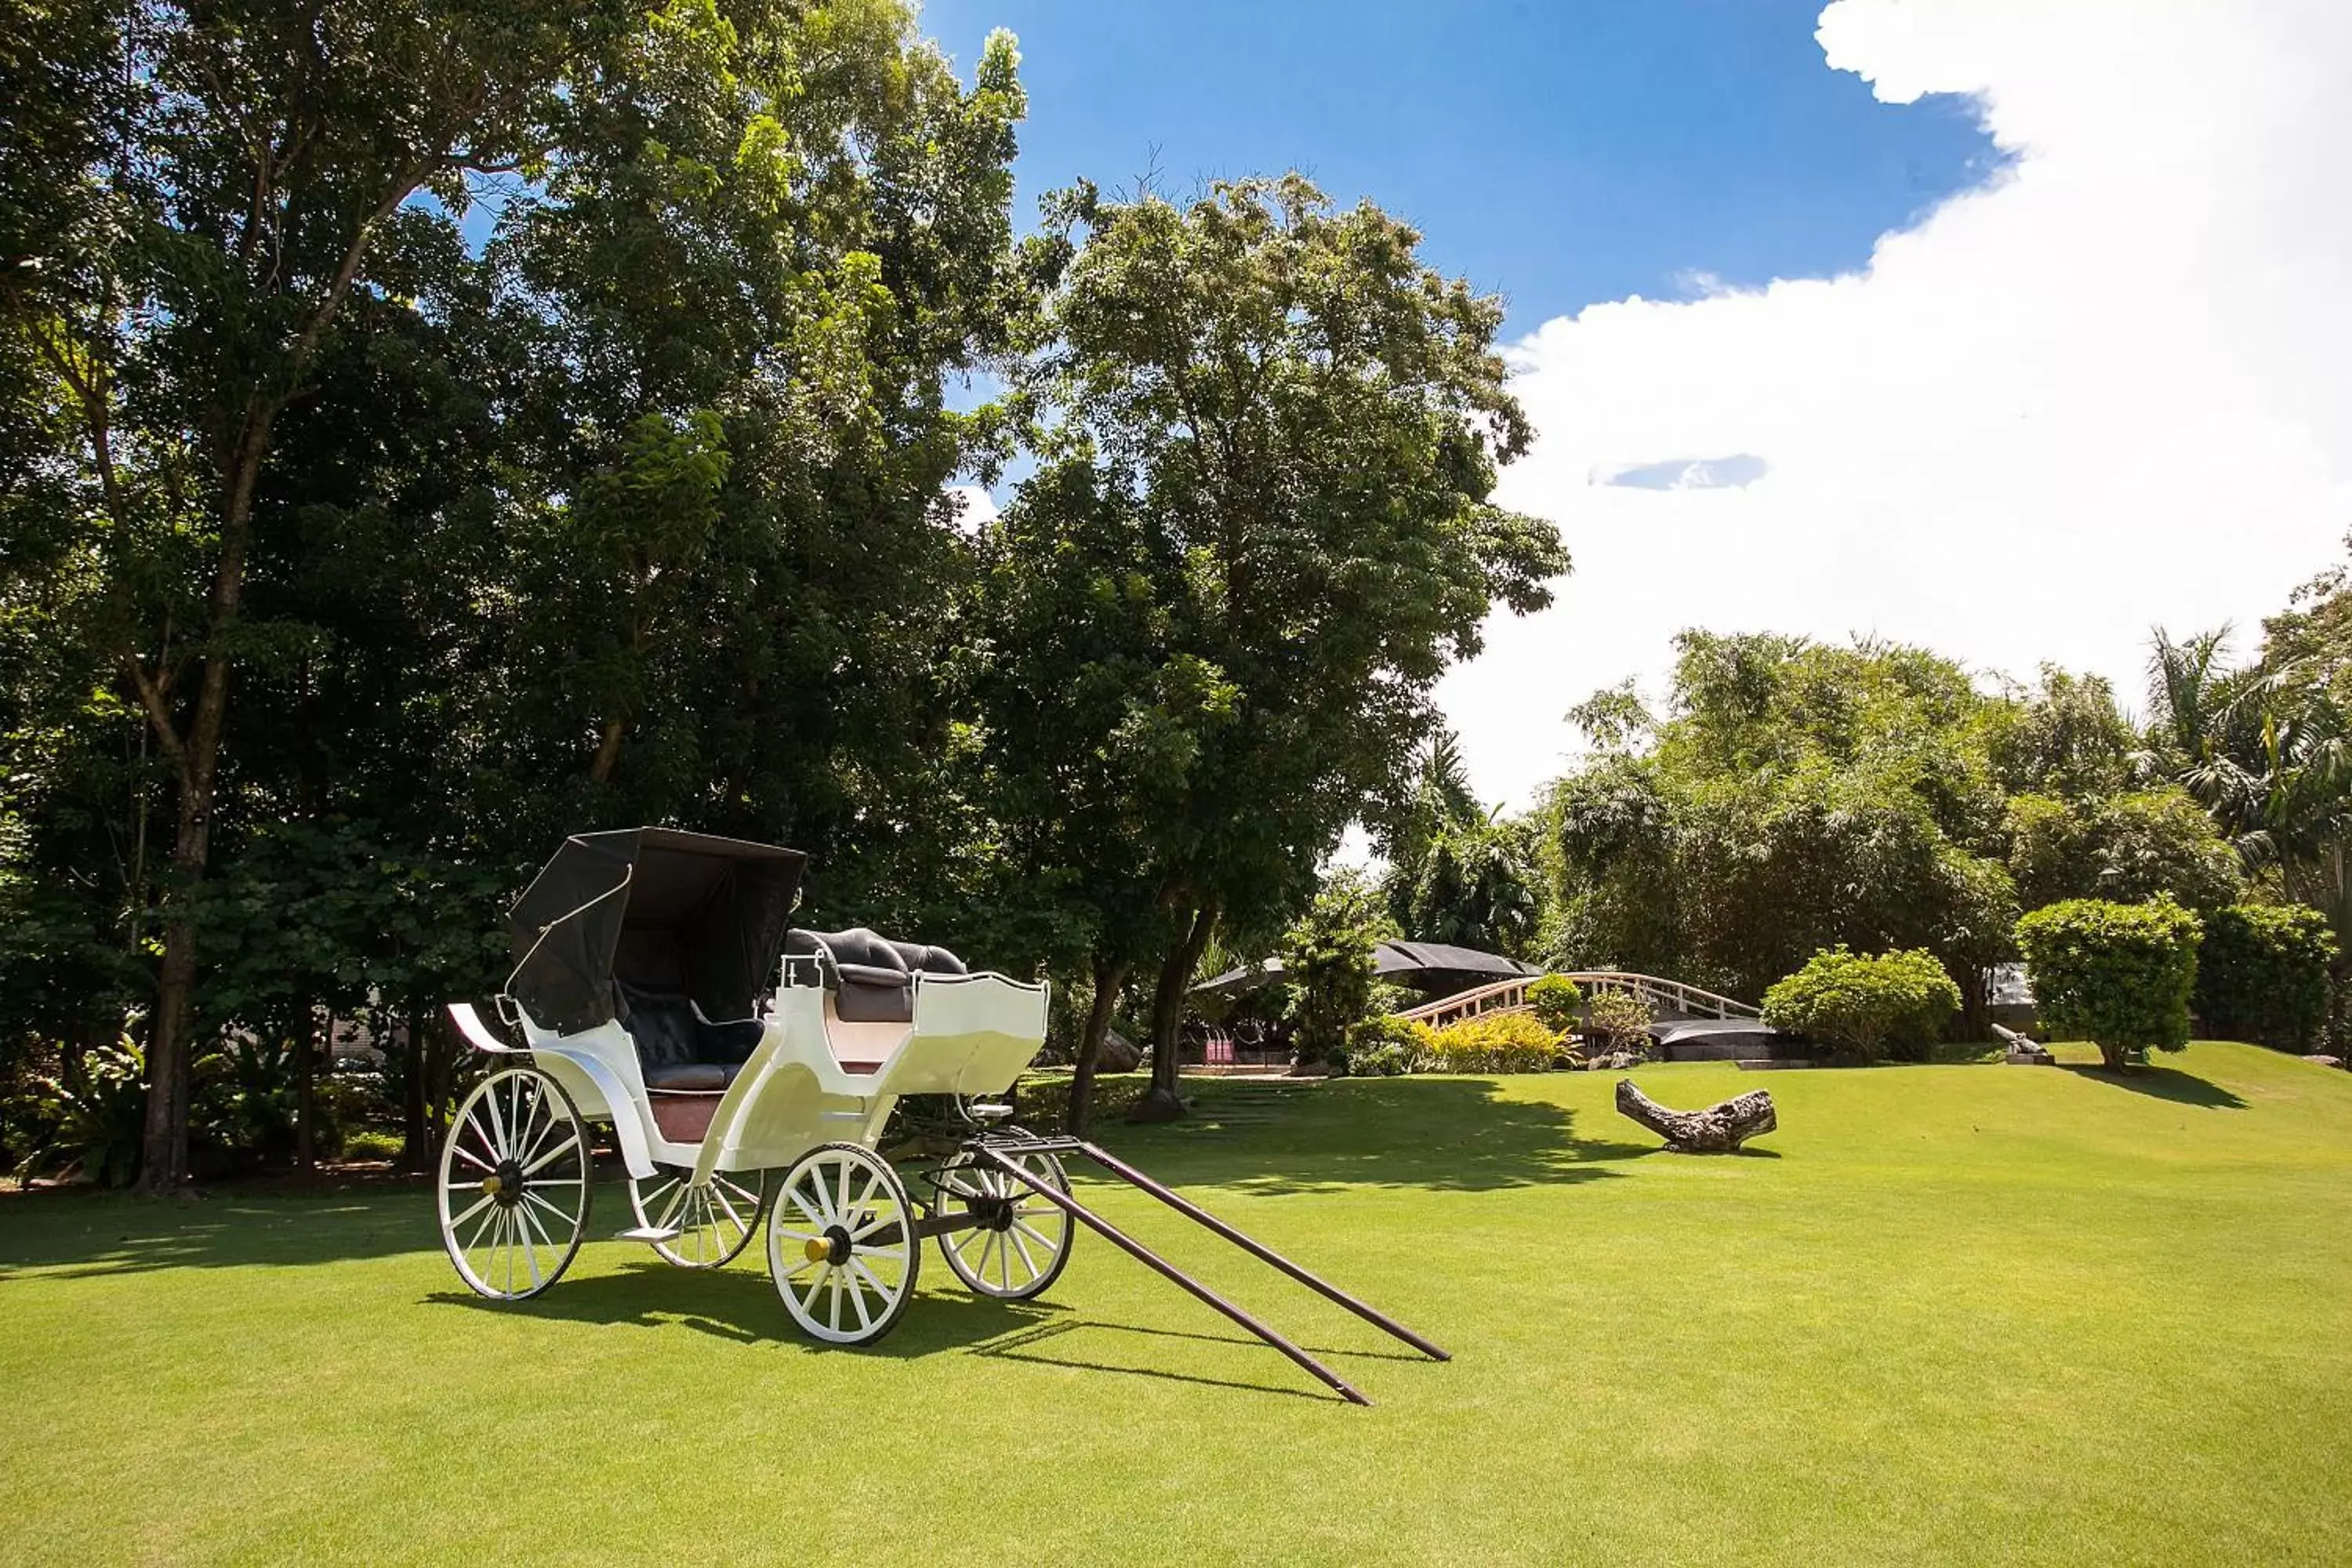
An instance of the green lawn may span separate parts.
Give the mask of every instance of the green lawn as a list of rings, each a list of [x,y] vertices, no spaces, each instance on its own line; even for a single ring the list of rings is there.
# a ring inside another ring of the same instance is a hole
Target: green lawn
[[[64,1194],[0,1200],[0,1563],[1368,1562],[1371,1563],[2347,1562],[2352,1539],[2352,1078],[2247,1047],[2202,1044],[2122,1083],[2085,1072],[1979,1066],[1750,1075],[1716,1065],[1647,1068],[1644,1088],[1675,1105],[1769,1086],[1783,1124],[1753,1158],[1674,1157],[1610,1110],[1608,1075],[1203,1087],[1203,1117],[1174,1129],[1110,1129],[1113,1146],[1455,1350],[1452,1364],[1429,1364],[1128,1192],[1090,1189],[1105,1209],[1330,1356],[1378,1405],[1349,1407],[1093,1237],[1045,1303],[1013,1309],[967,1299],[931,1256],[924,1295],[881,1348],[843,1352],[800,1342],[751,1257],[716,1277],[673,1272],[634,1247],[601,1241],[540,1301],[501,1310],[466,1298],[437,1247],[421,1187],[302,1198],[220,1194],[183,1208]],[[626,1206],[607,1188],[595,1226],[617,1230]]]

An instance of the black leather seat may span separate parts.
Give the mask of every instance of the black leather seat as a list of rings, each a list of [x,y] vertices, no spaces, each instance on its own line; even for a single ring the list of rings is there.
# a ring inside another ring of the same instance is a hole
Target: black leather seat
[[[756,1020],[705,1023],[686,995],[646,989],[615,981],[615,1015],[635,1045],[644,1081],[648,1089],[671,1092],[722,1090],[730,1084],[762,1036],[762,1026]]]
[[[788,931],[786,952],[804,953],[829,952],[840,983],[835,998],[836,1015],[845,1022],[910,1022],[912,1018],[912,984],[915,973],[961,975],[969,972],[958,956],[941,947],[893,942],[866,928],[850,928],[837,932]]]
[[[724,1090],[741,1071],[741,1064],[724,1064],[695,1062],[641,1068],[643,1079],[648,1090],[667,1092]]]

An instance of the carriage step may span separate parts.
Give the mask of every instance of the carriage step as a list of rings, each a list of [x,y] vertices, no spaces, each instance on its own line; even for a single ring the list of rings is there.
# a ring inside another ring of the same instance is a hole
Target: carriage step
[[[677,1239],[683,1233],[679,1228],[647,1226],[630,1228],[618,1233],[614,1239],[652,1245],[663,1244]]]

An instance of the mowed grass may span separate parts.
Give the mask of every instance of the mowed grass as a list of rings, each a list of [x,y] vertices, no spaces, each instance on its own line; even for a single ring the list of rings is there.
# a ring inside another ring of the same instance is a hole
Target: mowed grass
[[[440,1255],[423,1188],[283,1198],[222,1193],[184,1208],[75,1194],[0,1200],[0,1562],[34,1563],[1515,1563],[2347,1562],[2352,1552],[2352,1077],[2241,1045],[2200,1044],[2125,1082],[2081,1071],[1976,1066],[1752,1075],[1713,1065],[1644,1069],[1649,1092],[1683,1106],[1769,1087],[1783,1126],[1749,1158],[1671,1156],[1611,1110],[1609,1075],[1200,1087],[1203,1115],[1176,1129],[1107,1129],[1112,1146],[1454,1350],[1450,1365],[1423,1362],[1128,1190],[1089,1184],[1088,1200],[1323,1352],[1378,1404],[1348,1407],[1184,1295],[1091,1237],[1046,1301],[1021,1308],[972,1300],[931,1257],[922,1294],[894,1337],[869,1352],[822,1350],[796,1339],[754,1256],[715,1276],[671,1270],[632,1245],[596,1240],[548,1296],[516,1309],[473,1302]],[[599,1194],[598,1234],[626,1223],[611,1187]]]

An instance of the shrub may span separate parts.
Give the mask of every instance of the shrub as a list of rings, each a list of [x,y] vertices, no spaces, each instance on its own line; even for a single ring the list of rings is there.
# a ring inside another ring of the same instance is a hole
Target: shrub
[[[346,1134],[342,1142],[341,1154],[349,1160],[389,1162],[396,1161],[404,1152],[404,1141],[400,1133],[377,1129],[362,1129]]]
[[[1642,997],[1629,991],[1597,991],[1587,1006],[1580,1032],[1586,1043],[1599,1051],[1647,1051],[1652,1044],[1650,1030],[1654,1018],[1650,1006]]]
[[[1550,1069],[1559,1048],[1558,1037],[1528,1012],[1499,1011],[1477,1016],[1435,1031],[1430,1041],[1435,1070],[1453,1072],[1532,1072]]]
[[[26,1143],[27,1152],[16,1173],[21,1182],[41,1174],[73,1173],[108,1186],[127,1185],[138,1173],[144,1126],[143,1052],[127,1037],[114,1046],[99,1047],[68,1065],[56,1078],[39,1078],[9,1106],[8,1120]]]
[[[1538,1019],[1555,1033],[1565,1033],[1577,1027],[1581,1017],[1583,998],[1576,984],[1564,975],[1548,974],[1528,984],[1526,994],[1529,1008]]]
[[[1423,1023],[1389,1016],[1363,1020],[1349,1030],[1343,1070],[1351,1077],[1395,1076],[1426,1069],[1434,1057],[1432,1030]]]
[[[2167,897],[2131,906],[2090,899],[2064,901],[2032,911],[2018,922],[2017,936],[2031,974],[2042,1028],[2053,1037],[2092,1040],[2112,1069],[2126,1067],[2132,1053],[2150,1048],[2179,1049],[2189,1038],[2189,1002],[2195,982],[2201,926],[2198,917]]]
[[[1764,994],[1763,1020],[1774,1029],[1800,1035],[1828,1047],[1836,1056],[1865,1062],[1876,1060],[1891,1048],[1922,1056],[1962,1002],[1958,988],[1939,962],[1925,950],[1902,950],[1877,955],[1855,954],[1843,945],[1817,952],[1800,971],[1774,984]]]
[[[2326,1015],[2329,972],[2338,954],[2337,942],[2320,912],[2304,905],[2269,906],[2237,904],[2206,914],[2199,955],[2192,1008],[2206,1032],[2290,1049],[2308,1047]]]

